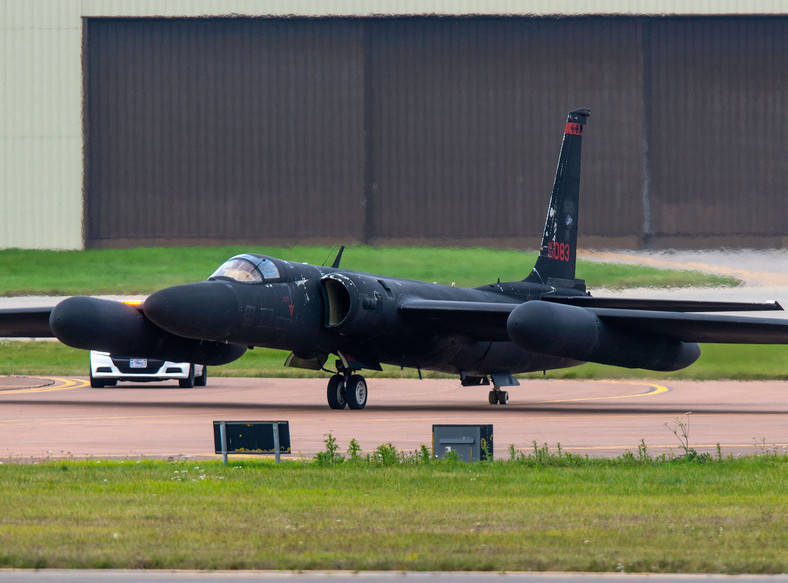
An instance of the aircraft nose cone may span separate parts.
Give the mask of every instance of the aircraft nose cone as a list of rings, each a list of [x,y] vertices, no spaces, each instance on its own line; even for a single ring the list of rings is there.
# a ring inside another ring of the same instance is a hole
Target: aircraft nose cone
[[[147,298],[143,305],[143,312],[148,319],[161,328],[173,334],[187,338],[222,341],[226,340],[239,313],[239,304],[238,299],[231,286],[223,282],[201,282],[171,287],[158,291]]]

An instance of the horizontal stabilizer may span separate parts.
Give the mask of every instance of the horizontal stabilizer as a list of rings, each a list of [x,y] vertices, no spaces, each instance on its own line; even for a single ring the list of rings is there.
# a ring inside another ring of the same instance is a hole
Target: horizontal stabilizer
[[[660,312],[640,310],[630,310],[599,308],[589,309],[603,322],[618,327],[646,333],[656,334],[684,342],[707,343],[776,344],[788,344],[788,320],[702,314],[690,314],[678,312]]]
[[[587,308],[609,308],[616,309],[682,312],[723,312],[746,311],[783,311],[782,306],[776,301],[758,303],[717,301],[706,301],[655,299],[621,298],[608,298],[584,296],[543,296],[541,300]]]
[[[0,311],[0,337],[6,337],[10,338],[17,337],[35,337],[48,338],[55,337],[49,325],[49,320],[52,309],[50,306],[45,308],[11,308]]]

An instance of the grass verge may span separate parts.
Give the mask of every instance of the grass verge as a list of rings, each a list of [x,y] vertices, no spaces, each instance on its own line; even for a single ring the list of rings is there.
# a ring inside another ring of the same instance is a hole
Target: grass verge
[[[788,495],[785,478],[788,457],[773,454],[737,459],[705,456],[651,459],[644,450],[611,460],[552,454],[536,446],[532,455],[515,454],[511,460],[470,464],[449,460],[434,461],[418,452],[404,457],[386,444],[367,457],[355,451],[351,460],[290,461],[277,466],[264,460],[233,461],[226,467],[217,462],[125,460],[61,461],[34,465],[4,464],[0,470],[4,507],[0,520],[0,567],[29,568],[356,569],[361,570],[534,570],[717,573],[780,573],[788,570]]]
[[[207,248],[191,247],[85,250],[87,251],[0,250],[0,296],[46,295],[146,294],[167,286],[204,280],[226,259],[238,253],[257,252],[289,260],[320,264],[332,261],[336,251],[329,247],[314,246],[285,248],[232,246]],[[341,266],[349,269],[419,280],[473,287],[495,282],[520,280],[530,272],[537,254],[512,250],[495,250],[484,248],[373,247],[354,245],[346,250]],[[732,286],[740,283],[735,278],[703,274],[695,271],[666,270],[626,265],[578,262],[578,276],[586,279],[589,286],[609,288],[644,287]]]
[[[704,380],[788,380],[788,345],[727,345],[707,344],[702,346],[702,355],[698,362],[684,370],[668,373],[661,373],[639,369],[627,369],[591,363],[570,369],[520,375],[524,378],[607,379],[634,378]],[[88,376],[88,352],[50,341],[0,341],[0,375]],[[283,367],[287,352],[256,347],[234,363],[218,367],[210,367],[209,376],[250,377],[279,377],[292,378],[325,377],[327,373]],[[417,378],[417,371],[385,365],[383,372],[365,371],[366,377]],[[457,378],[453,376],[423,371],[424,378]]]

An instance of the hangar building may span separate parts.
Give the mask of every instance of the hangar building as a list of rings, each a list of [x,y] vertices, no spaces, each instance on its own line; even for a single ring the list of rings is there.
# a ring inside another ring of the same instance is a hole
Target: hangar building
[[[535,246],[542,228],[566,112],[579,106],[592,109],[584,146],[580,245],[637,248],[741,246],[785,247],[788,242],[788,163],[785,156],[788,115],[788,8],[787,0],[709,1],[628,2],[620,0],[454,0],[289,0],[0,0],[0,201],[0,247],[71,249],[152,245],[346,243]]]

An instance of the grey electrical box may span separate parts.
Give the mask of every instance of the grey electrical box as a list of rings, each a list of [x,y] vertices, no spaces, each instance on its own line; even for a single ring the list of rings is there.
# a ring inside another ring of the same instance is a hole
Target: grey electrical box
[[[487,425],[433,425],[433,451],[436,458],[446,458],[453,450],[461,461],[475,461],[493,459],[493,425]]]

